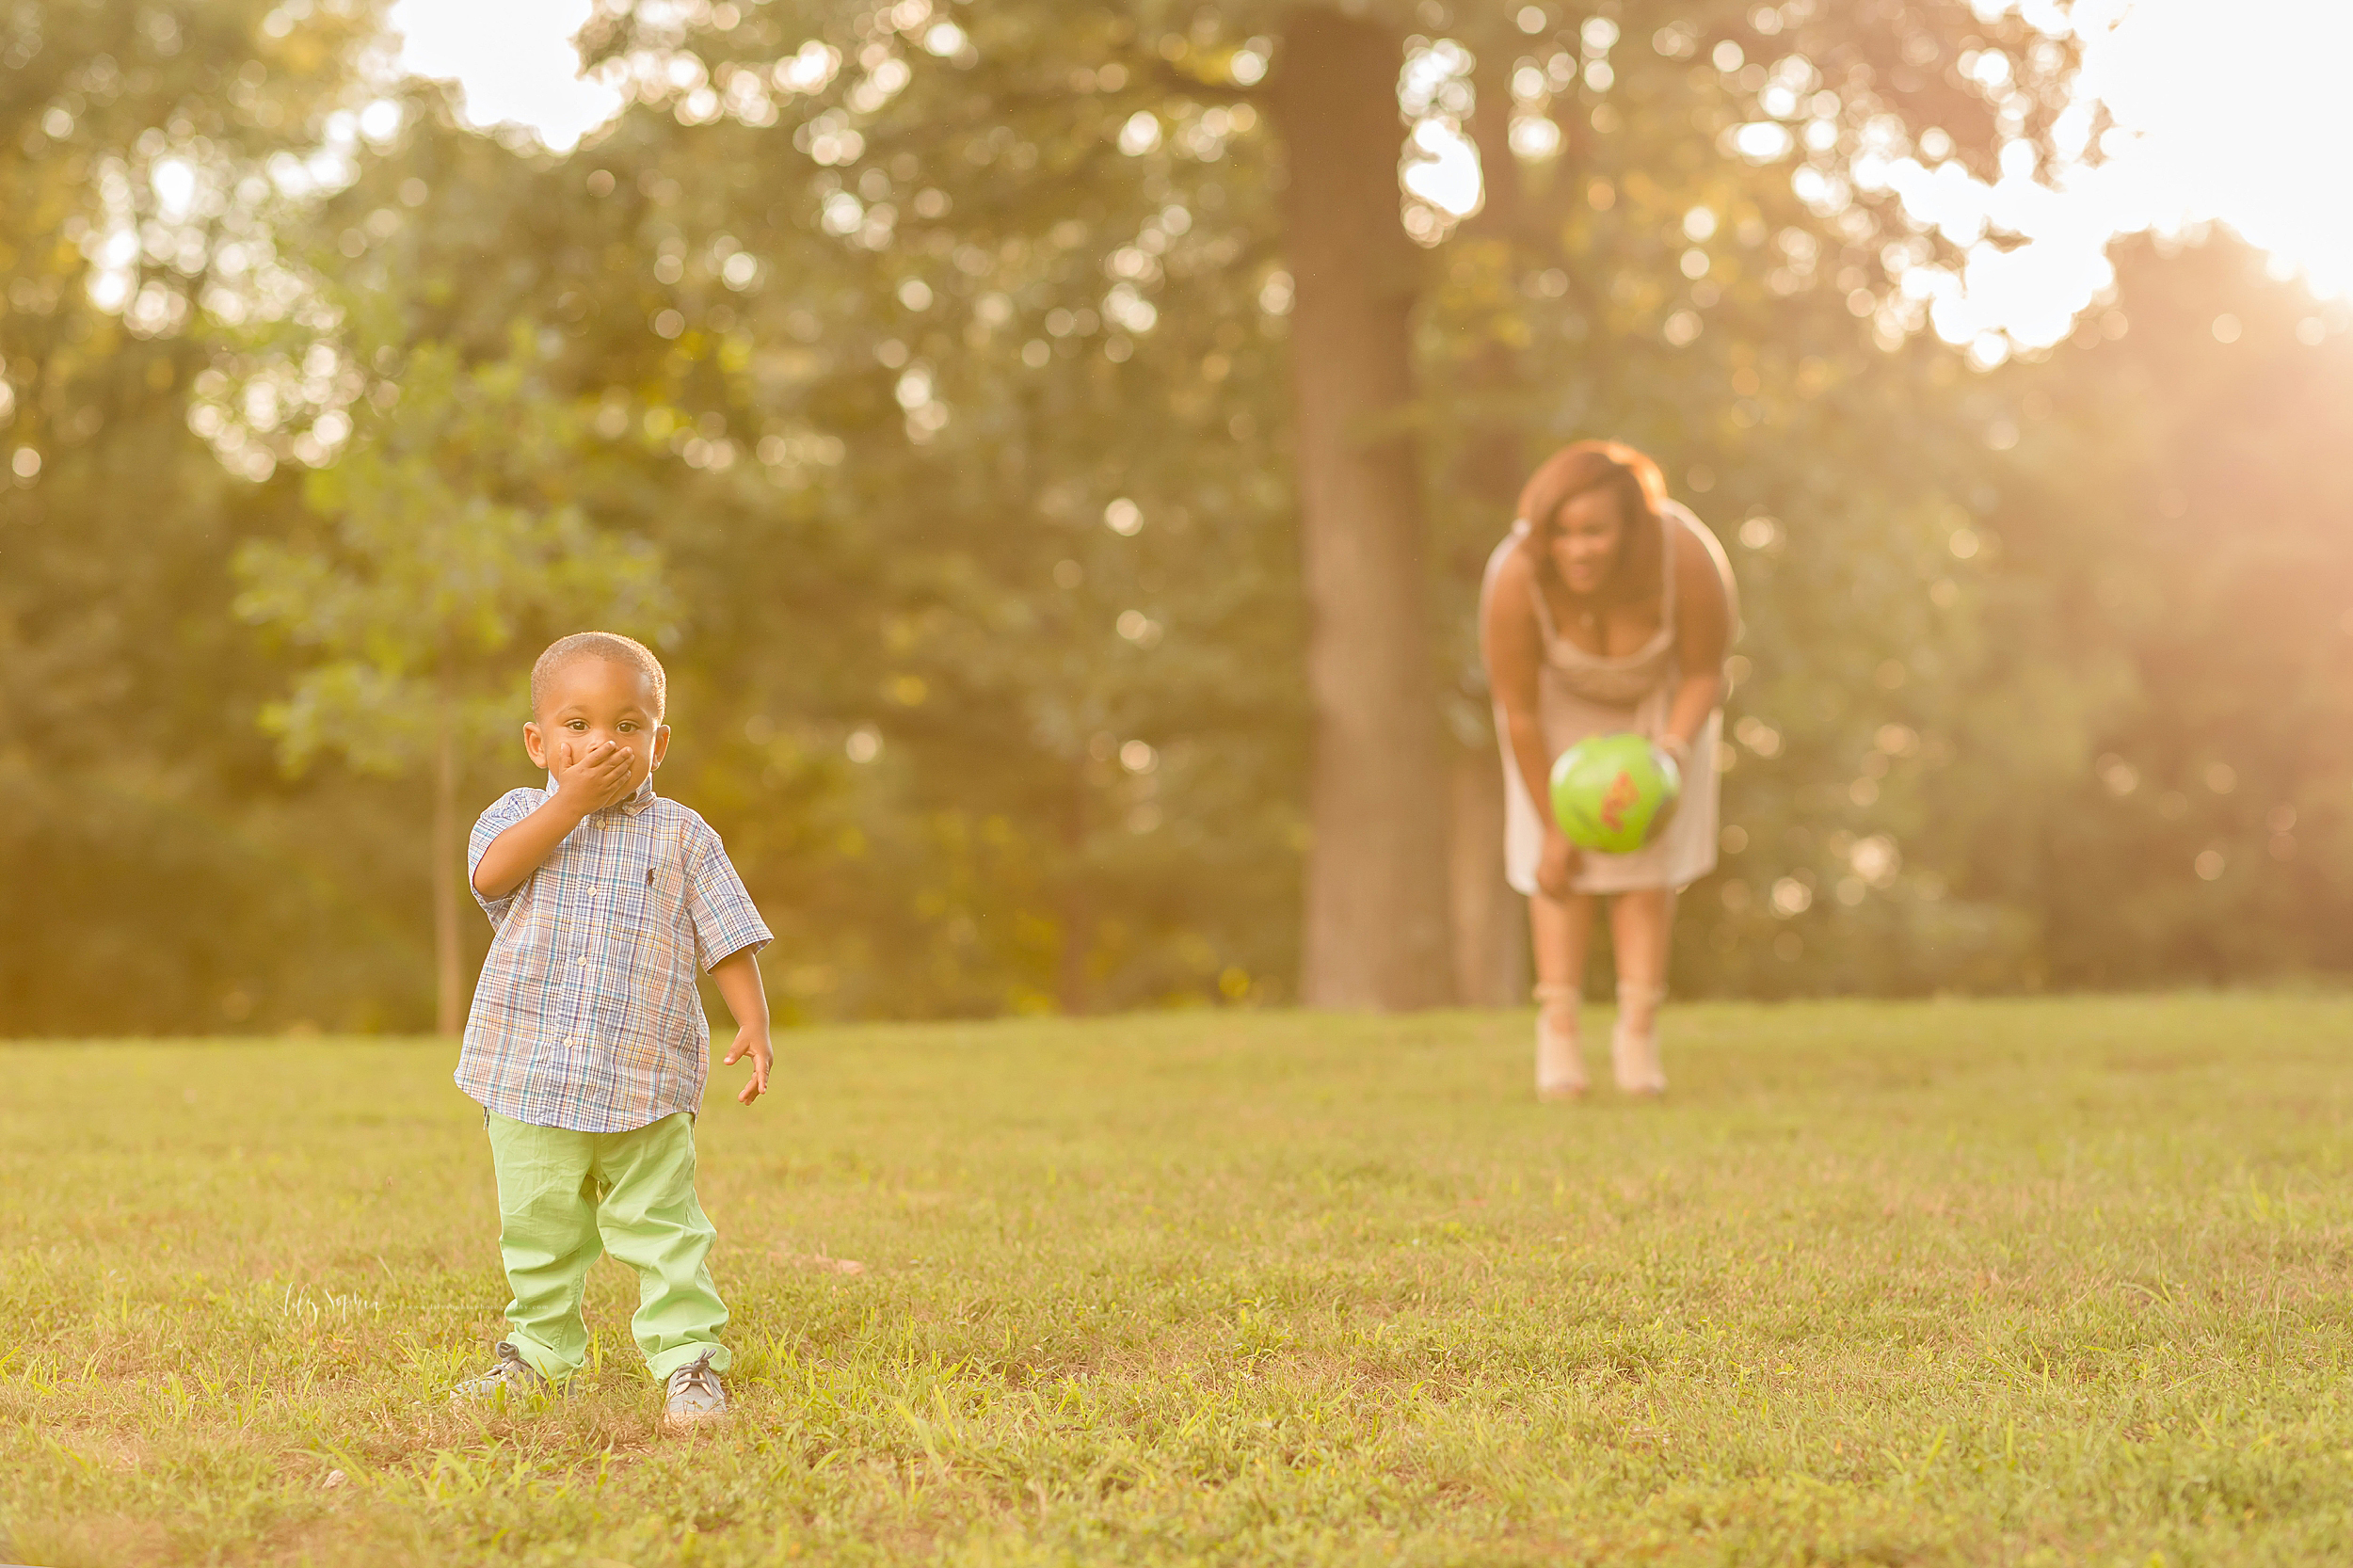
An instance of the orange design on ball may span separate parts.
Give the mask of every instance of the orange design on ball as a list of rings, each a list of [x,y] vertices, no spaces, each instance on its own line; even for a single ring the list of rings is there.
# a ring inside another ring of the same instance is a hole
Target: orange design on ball
[[[1613,834],[1624,830],[1623,814],[1626,808],[1637,804],[1640,798],[1640,790],[1628,772],[1621,770],[1601,803],[1600,819],[1605,827]]]

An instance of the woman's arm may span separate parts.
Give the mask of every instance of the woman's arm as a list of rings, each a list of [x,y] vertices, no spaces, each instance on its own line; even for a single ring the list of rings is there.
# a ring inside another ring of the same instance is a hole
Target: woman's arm
[[[1692,518],[1677,518],[1673,568],[1677,573],[1677,663],[1682,674],[1673,695],[1662,742],[1683,760],[1689,760],[1689,747],[1724,696],[1723,664],[1737,622],[1737,599],[1727,557],[1712,533]]]
[[[1539,713],[1539,672],[1542,657],[1542,639],[1527,597],[1534,590],[1526,558],[1515,552],[1499,569],[1481,621],[1481,652],[1490,685],[1502,710],[1513,760],[1547,832],[1556,830],[1549,798],[1548,761]]]
[[[1539,674],[1544,649],[1529,597],[1536,589],[1525,552],[1514,551],[1498,570],[1483,609],[1481,632],[1482,659],[1491,687],[1501,709],[1510,755],[1543,826],[1545,839],[1537,874],[1539,888],[1550,899],[1569,896],[1577,856],[1554,819],[1549,788],[1549,759],[1540,719]]]

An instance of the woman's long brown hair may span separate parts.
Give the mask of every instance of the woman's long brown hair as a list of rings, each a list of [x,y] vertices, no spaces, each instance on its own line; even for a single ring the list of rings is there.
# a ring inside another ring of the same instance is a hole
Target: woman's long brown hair
[[[1617,497],[1622,529],[1616,558],[1598,598],[1607,602],[1625,602],[1662,589],[1664,566],[1658,509],[1667,498],[1664,475],[1653,458],[1622,442],[1590,439],[1568,445],[1540,465],[1520,493],[1519,515],[1530,523],[1536,569],[1557,587],[1560,583],[1550,549],[1563,507],[1581,494],[1605,489]]]

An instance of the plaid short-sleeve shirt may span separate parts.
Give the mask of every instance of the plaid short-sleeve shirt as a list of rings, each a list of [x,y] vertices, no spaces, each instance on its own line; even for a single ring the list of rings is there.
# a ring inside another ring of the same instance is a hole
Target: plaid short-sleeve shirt
[[[695,811],[656,795],[649,777],[632,798],[589,814],[517,889],[499,900],[478,897],[496,932],[474,993],[455,1081],[491,1112],[527,1124],[593,1132],[632,1130],[678,1111],[698,1112],[709,1069],[709,1033],[694,973],[772,938],[714,831]],[[547,802],[552,792],[527,788],[509,792],[481,816],[470,837],[469,876],[496,838]]]

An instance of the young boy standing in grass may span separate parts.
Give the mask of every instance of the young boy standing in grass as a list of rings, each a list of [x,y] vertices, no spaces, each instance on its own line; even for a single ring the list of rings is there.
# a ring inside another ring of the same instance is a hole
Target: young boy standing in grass
[[[511,1329],[491,1369],[459,1387],[459,1398],[493,1401],[558,1386],[584,1363],[588,1340],[581,1311],[585,1273],[603,1249],[637,1271],[641,1292],[632,1336],[664,1394],[664,1423],[681,1428],[725,1416],[728,1350],[717,1337],[728,1318],[706,1264],[715,1233],[696,1198],[694,1125],[705,1088],[711,1043],[694,976],[696,962],[712,974],[739,1028],[726,1064],[749,1056],[753,1076],[737,1096],[746,1106],[765,1092],[772,1060],[769,1016],[755,953],[772,938],[715,834],[696,812],[656,795],[651,777],[666,754],[665,674],[651,651],[628,637],[585,632],[553,643],[534,666],[524,746],[550,787],[514,790],[482,815],[470,839],[471,883],[496,933],[474,995],[455,1080],[483,1107],[496,1174]]]

